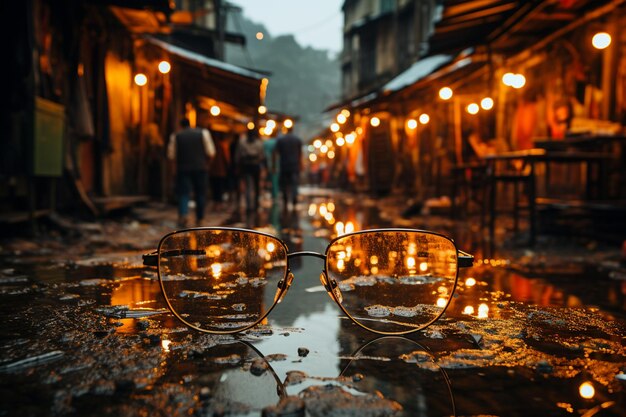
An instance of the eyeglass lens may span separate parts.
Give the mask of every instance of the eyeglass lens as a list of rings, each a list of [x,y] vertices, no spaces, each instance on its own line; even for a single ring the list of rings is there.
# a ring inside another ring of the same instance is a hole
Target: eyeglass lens
[[[287,249],[281,241],[274,237],[249,231],[225,230],[191,230],[172,234],[164,238],[159,247],[159,276],[164,295],[173,312],[185,323],[201,330],[216,332],[232,332],[247,328],[263,319],[275,303],[278,282],[285,277],[287,266]]]
[[[344,236],[333,241],[327,249],[326,272],[333,296],[347,315],[362,326],[379,333],[405,333],[422,328],[438,318],[444,311],[454,290],[457,274],[457,253],[454,243],[443,236],[417,231],[396,231],[363,232]],[[263,321],[282,294],[280,283],[287,275],[287,248],[280,240],[272,236],[252,231],[220,229],[196,229],[174,233],[165,237],[159,245],[159,277],[163,292],[171,309],[183,322],[197,329],[212,332],[234,332],[245,329]]]
[[[339,298],[341,307],[356,322],[373,331],[383,333],[405,333],[422,328],[438,318],[446,308],[453,293],[457,277],[457,253],[454,243],[444,236],[416,231],[376,231],[344,236],[331,243],[327,253],[327,271],[329,282],[336,285],[339,291],[334,291],[335,298]]]

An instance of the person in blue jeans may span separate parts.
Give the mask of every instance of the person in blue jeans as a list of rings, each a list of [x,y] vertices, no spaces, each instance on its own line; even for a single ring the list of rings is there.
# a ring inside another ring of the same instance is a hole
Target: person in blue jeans
[[[184,117],[180,122],[181,129],[170,136],[167,151],[167,158],[175,164],[176,180],[176,189],[178,201],[178,227],[188,227],[188,215],[189,205],[192,189],[195,201],[196,225],[201,227],[205,210],[208,176],[210,162],[216,152],[214,143],[208,129],[198,128],[192,128],[188,119]]]
[[[279,159],[278,167],[279,169],[279,185],[282,195],[284,209],[288,211],[288,203],[292,202],[292,209],[294,209],[297,203],[299,180],[302,163],[302,150],[303,144],[300,138],[291,133],[290,129],[284,128],[284,134],[278,137],[274,151],[274,162],[273,166],[276,167],[276,159]]]

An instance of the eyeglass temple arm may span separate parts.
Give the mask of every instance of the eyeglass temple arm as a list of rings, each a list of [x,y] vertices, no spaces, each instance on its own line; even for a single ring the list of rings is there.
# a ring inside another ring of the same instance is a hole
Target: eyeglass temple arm
[[[206,255],[205,250],[183,249],[174,250],[164,251],[161,252],[161,257],[170,257],[184,255]],[[158,251],[154,251],[147,254],[142,255],[143,263],[144,266],[158,266]]]
[[[472,267],[473,265],[474,256],[470,254],[460,250],[457,250],[458,266],[459,268],[463,268]]]

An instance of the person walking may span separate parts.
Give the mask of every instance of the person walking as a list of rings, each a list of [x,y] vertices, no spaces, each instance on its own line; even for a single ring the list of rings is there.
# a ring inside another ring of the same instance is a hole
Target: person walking
[[[235,158],[240,174],[243,178],[245,186],[245,190],[246,210],[249,212],[257,210],[259,206],[260,190],[260,184],[262,169],[265,163],[265,157],[262,140],[256,135],[254,130],[248,130],[248,134],[240,139],[236,152]]]
[[[299,179],[302,163],[302,140],[298,137],[291,133],[290,129],[284,128],[284,134],[278,137],[274,152],[274,167],[278,166],[275,159],[279,159],[278,167],[279,169],[279,186],[282,194],[283,204],[283,208],[287,211],[289,201],[291,201],[293,210],[295,209],[298,193]]]
[[[178,201],[178,227],[188,227],[188,214],[191,191],[193,190],[195,205],[196,225],[201,225],[204,216],[209,168],[211,159],[215,156],[216,150],[209,130],[201,128],[191,128],[187,117],[180,120],[180,131],[171,134],[167,150],[167,158],[175,165],[176,179],[176,190]]]

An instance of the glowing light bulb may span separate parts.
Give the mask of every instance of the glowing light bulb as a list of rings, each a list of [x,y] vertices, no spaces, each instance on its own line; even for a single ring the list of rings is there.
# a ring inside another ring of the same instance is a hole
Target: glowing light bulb
[[[467,112],[470,114],[474,115],[478,113],[479,111],[479,105],[475,103],[470,103],[467,107]]]
[[[480,104],[481,108],[485,110],[489,110],[493,108],[494,104],[494,103],[493,99],[489,97],[486,97],[482,99]]]
[[[220,106],[214,105],[210,108],[210,111],[211,115],[216,116],[218,116],[221,112]]]
[[[429,115],[425,113],[422,113],[419,117],[419,123],[423,124],[424,125],[429,123],[430,119]]]
[[[134,80],[135,84],[139,86],[143,86],[147,84],[147,77],[146,75],[142,73],[139,73],[135,75]]]
[[[448,87],[444,87],[439,90],[439,97],[443,100],[447,100],[451,98],[453,96],[453,92],[451,88]]]
[[[171,66],[169,62],[164,60],[160,62],[159,61],[158,68],[159,72],[163,74],[166,74],[170,72],[171,68]]]
[[[330,130],[333,132],[338,132],[340,128],[339,124],[337,123],[332,123],[330,126]]]
[[[596,49],[600,49],[601,50],[607,48],[611,43],[611,37],[608,33],[604,32],[599,32],[594,35],[592,39],[592,44]]]
[[[370,120],[370,125],[374,127],[376,127],[380,125],[380,119],[377,117],[372,117]]]
[[[293,121],[290,119],[285,119],[283,123],[284,127],[288,128],[288,129],[293,127]]]
[[[416,120],[414,119],[409,119],[406,123],[408,129],[413,130],[417,128],[418,124]]]

